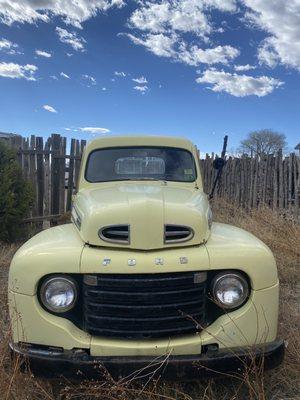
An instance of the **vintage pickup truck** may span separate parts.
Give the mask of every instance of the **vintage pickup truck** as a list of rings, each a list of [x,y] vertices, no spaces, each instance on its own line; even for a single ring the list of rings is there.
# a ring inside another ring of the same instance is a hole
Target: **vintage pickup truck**
[[[262,362],[265,368],[277,367],[283,359],[284,343],[277,338],[278,302],[279,284],[275,260],[269,248],[253,235],[234,226],[213,222],[212,213],[207,196],[204,192],[197,150],[190,141],[176,137],[125,136],[97,138],[88,144],[83,154],[78,189],[72,207],[72,222],[45,230],[33,237],[18,250],[11,263],[9,278],[9,305],[12,330],[11,350],[28,360],[33,373],[46,376],[78,376],[82,379],[98,376],[105,367],[113,376],[124,377],[135,371],[159,370],[166,378],[178,376],[195,379],[212,374],[241,371],[246,365]]]

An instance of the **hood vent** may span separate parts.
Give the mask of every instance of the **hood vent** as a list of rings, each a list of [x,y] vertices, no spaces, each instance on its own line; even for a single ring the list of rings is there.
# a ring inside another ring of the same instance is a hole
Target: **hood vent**
[[[130,244],[130,226],[128,225],[111,225],[113,226],[109,226],[101,228],[98,233],[99,237],[104,241],[113,243],[126,244]]]
[[[165,244],[170,244],[188,241],[189,240],[193,238],[194,234],[193,230],[189,227],[178,225],[165,225],[164,238]]]

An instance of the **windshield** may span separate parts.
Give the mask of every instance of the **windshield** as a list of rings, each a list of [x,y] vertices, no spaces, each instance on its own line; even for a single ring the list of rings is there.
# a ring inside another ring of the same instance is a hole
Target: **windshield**
[[[164,147],[123,147],[121,148],[111,148],[95,150],[89,155],[86,168],[85,176],[86,180],[93,183],[98,182],[125,180],[160,180],[186,182],[195,182],[196,176],[195,163],[192,154],[188,151],[183,149]]]

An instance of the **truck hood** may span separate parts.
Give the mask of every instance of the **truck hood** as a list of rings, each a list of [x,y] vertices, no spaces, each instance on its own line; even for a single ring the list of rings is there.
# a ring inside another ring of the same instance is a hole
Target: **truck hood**
[[[200,189],[175,186],[158,182],[152,184],[125,182],[98,188],[86,189],[79,191],[75,199],[73,212],[78,219],[79,231],[83,241],[91,245],[97,246],[129,248],[143,250],[148,250],[173,247],[198,245],[206,241],[209,235],[208,217],[209,207],[207,197]],[[120,230],[122,235],[128,228],[128,243],[123,243],[116,240],[106,240],[110,236],[111,228]],[[179,229],[179,234],[191,231],[184,240],[175,237]],[[172,232],[167,234],[167,241],[165,230]]]

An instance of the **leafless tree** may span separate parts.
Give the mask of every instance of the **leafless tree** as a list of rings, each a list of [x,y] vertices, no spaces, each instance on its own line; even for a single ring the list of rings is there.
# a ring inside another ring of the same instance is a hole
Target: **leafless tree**
[[[287,144],[285,135],[281,133],[274,131],[270,129],[265,129],[261,130],[255,131],[249,133],[246,139],[241,141],[241,151],[248,154],[252,156],[258,155],[260,157],[278,152],[280,149],[284,149]]]

